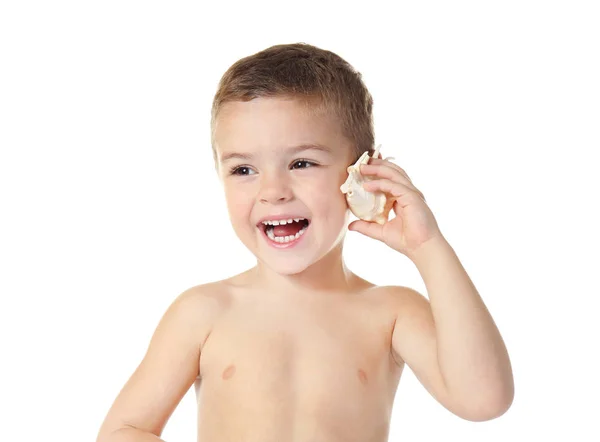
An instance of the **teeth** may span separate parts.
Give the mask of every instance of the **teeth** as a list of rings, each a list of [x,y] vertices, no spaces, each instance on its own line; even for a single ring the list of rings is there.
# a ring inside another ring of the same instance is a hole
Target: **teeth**
[[[279,225],[283,225],[294,222],[294,221],[298,222],[301,220],[306,220],[303,218],[297,218],[291,219],[292,218],[285,220],[275,220],[271,221],[269,220],[261,222],[266,225],[271,225],[275,226]]]
[[[266,233],[269,238],[274,241],[280,243],[287,243],[299,238],[306,231],[307,227],[308,226],[304,226],[299,232],[292,236],[278,237],[274,235],[274,233],[273,229],[266,229]]]

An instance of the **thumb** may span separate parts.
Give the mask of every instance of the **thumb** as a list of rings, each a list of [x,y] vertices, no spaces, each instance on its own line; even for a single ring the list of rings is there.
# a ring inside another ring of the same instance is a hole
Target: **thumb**
[[[363,234],[374,239],[382,241],[382,234],[383,226],[375,222],[369,222],[362,220],[356,220],[348,225],[348,230],[355,231]]]

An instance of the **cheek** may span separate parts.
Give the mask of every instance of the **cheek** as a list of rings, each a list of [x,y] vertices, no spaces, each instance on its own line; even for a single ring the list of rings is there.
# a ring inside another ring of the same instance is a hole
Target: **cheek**
[[[324,215],[331,218],[344,215],[347,208],[347,205],[345,195],[341,192],[340,187],[343,182],[333,177],[321,185],[311,190],[309,194],[311,199]]]
[[[251,199],[246,195],[242,192],[225,189],[225,195],[227,207],[229,212],[233,218],[244,216],[250,211],[251,207]]]
[[[322,192],[326,189],[331,193],[340,191],[340,186],[346,181],[348,174],[346,168],[331,167],[321,171],[317,177],[313,180],[311,182],[312,187],[317,188]]]

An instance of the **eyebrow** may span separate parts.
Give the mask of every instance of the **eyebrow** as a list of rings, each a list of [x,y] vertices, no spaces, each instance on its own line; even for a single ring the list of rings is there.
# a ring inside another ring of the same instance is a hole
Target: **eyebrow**
[[[309,144],[303,144],[286,149],[286,152],[290,154],[296,154],[305,151],[310,150],[314,150],[321,151],[327,153],[333,153],[330,147],[318,144],[313,143]],[[236,159],[249,160],[253,158],[253,155],[251,154],[232,152],[225,152],[221,157],[221,162],[225,162],[232,159]]]

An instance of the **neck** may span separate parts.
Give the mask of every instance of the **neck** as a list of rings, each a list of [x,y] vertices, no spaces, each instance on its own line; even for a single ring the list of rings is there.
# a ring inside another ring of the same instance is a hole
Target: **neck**
[[[346,267],[343,258],[343,242],[341,241],[325,256],[301,272],[293,275],[283,275],[275,272],[259,261],[256,266],[249,271],[253,285],[267,291],[275,291],[285,293],[300,293],[315,292],[323,294],[330,293],[345,293],[354,289],[361,280]]]

